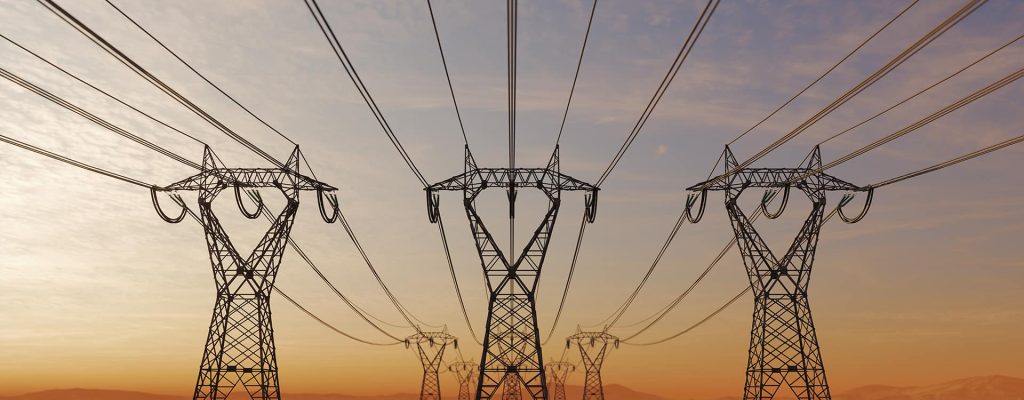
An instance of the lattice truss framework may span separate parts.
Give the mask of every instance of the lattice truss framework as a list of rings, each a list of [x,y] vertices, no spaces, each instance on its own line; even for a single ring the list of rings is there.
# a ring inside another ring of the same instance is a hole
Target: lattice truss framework
[[[181,222],[186,212],[185,204],[175,192],[173,197],[183,207],[178,217],[168,217],[157,203],[156,192],[198,191],[199,219],[203,226],[212,264],[216,293],[216,299],[209,331],[200,365],[193,399],[215,400],[247,397],[251,399],[280,399],[280,392],[271,314],[270,297],[299,204],[299,192],[306,190],[317,191],[322,215],[332,223],[324,206],[324,196],[333,210],[333,219],[339,212],[334,187],[299,174],[300,153],[297,146],[282,168],[226,168],[217,165],[213,151],[205,147],[201,173],[162,188],[153,187],[153,198],[158,214],[168,222]],[[248,256],[243,257],[236,249],[213,210],[213,201],[226,188],[234,188],[239,208],[246,217],[253,219],[267,212],[257,189],[276,188],[285,196],[286,203],[262,238]],[[246,211],[242,198],[243,189],[257,204],[257,211]],[[240,385],[245,393],[235,391]]]
[[[464,205],[484,273],[489,296],[488,314],[476,398],[491,399],[501,385],[506,386],[502,398],[518,397],[520,385],[524,386],[531,398],[547,400],[548,396],[538,329],[535,298],[537,284],[561,202],[560,197],[562,191],[585,191],[586,219],[592,223],[596,214],[597,187],[560,173],[557,146],[545,168],[478,168],[467,146],[465,153],[465,172],[426,188],[429,219],[436,223],[440,217],[439,205],[439,191],[462,191]],[[500,248],[478,214],[475,203],[477,196],[486,188],[505,188],[513,211],[517,189],[532,188],[541,190],[548,198],[548,208],[542,220],[514,262]]]
[[[420,396],[420,400],[441,400],[439,373],[443,360],[444,351],[449,344],[458,347],[458,342],[456,338],[445,331],[437,331],[433,332],[421,331],[405,339],[405,346],[415,348],[423,369],[423,373]]]
[[[460,361],[449,364],[449,371],[455,375],[459,384],[458,400],[470,400],[471,396],[476,392],[474,388],[476,376],[479,370],[479,365],[476,363],[468,361]]]
[[[577,330],[575,334],[568,337],[566,346],[576,345],[580,352],[585,374],[585,381],[583,395],[583,400],[604,400],[603,385],[601,377],[601,369],[610,345],[616,348],[620,345],[619,338],[605,332],[589,332]]]
[[[702,193],[702,208],[707,191],[724,191],[726,209],[739,245],[755,300],[744,396],[745,400],[760,400],[773,399],[781,387],[787,387],[797,399],[831,399],[829,388],[807,297],[809,281],[826,205],[826,192],[835,191],[854,192],[868,190],[821,172],[822,161],[819,147],[815,148],[799,168],[747,168],[735,171],[739,165],[727,146],[724,155],[726,174],[693,186],[689,190]],[[744,190],[751,187],[768,189],[760,205],[768,218],[779,217],[786,206],[790,188],[796,187],[811,200],[812,209],[786,253],[779,257],[770,249],[736,202]],[[767,210],[767,203],[779,190],[785,190],[780,208],[774,213]],[[844,197],[841,207],[853,197]]]
[[[565,385],[569,374],[575,370],[575,365],[571,363],[563,361],[550,361],[545,366],[547,375],[549,379],[549,386],[553,388],[553,400],[566,400]]]

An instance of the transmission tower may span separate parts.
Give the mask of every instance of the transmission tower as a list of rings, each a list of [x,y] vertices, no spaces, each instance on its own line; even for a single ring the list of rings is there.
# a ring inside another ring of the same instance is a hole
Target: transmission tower
[[[745,400],[773,399],[781,386],[787,386],[797,399],[831,399],[807,296],[809,280],[826,204],[826,193],[832,191],[848,191],[838,205],[845,206],[852,198],[851,192],[868,190],[821,172],[821,150],[816,146],[804,164],[797,168],[746,168],[737,170],[739,164],[727,146],[724,153],[726,174],[687,189],[694,192],[688,200],[687,215],[692,218],[689,208],[701,197],[701,209],[694,221],[699,220],[706,202],[707,191],[724,191],[726,208],[739,246],[755,298],[755,304],[744,396]],[[790,247],[782,257],[777,257],[766,244],[736,202],[744,190],[751,187],[768,189],[761,201],[762,212],[771,220],[781,215],[788,202],[790,188],[794,187],[802,191],[811,201],[812,209]],[[767,204],[780,189],[784,192],[779,209],[773,212],[768,211]],[[867,211],[871,195],[870,190],[865,208],[858,217],[847,222],[858,222]]]
[[[453,345],[457,348],[458,344],[457,339],[445,331],[439,331],[431,332],[421,331],[405,339],[405,344],[408,349],[414,345],[423,368],[423,375],[420,396],[420,400],[441,400],[439,372],[443,359],[444,351],[448,345]]]
[[[550,383],[554,390],[553,400],[566,400],[565,387],[568,374],[575,370],[575,365],[571,363],[562,361],[551,361],[545,365],[546,370]]]
[[[458,400],[469,400],[473,393],[471,385],[473,385],[479,367],[477,363],[466,361],[461,361],[449,364],[449,370],[456,375],[459,385],[459,391]]]
[[[567,338],[567,347],[576,344],[579,349],[585,372],[585,382],[583,394],[583,400],[604,400],[603,386],[601,376],[601,369],[610,344],[616,348],[620,345],[619,338],[604,332],[586,332],[579,330]]]
[[[560,173],[557,147],[545,168],[478,168],[467,146],[464,160],[465,172],[426,188],[429,221],[436,223],[440,217],[439,191],[462,191],[465,208],[486,279],[489,296],[488,312],[476,399],[490,399],[504,382],[507,393],[518,393],[520,384],[526,387],[530,398],[547,400],[547,393],[536,313],[535,292],[560,204],[561,191],[585,191],[586,219],[592,223],[596,214],[597,187]],[[518,256],[502,252],[476,210],[475,199],[486,188],[504,188],[508,193],[510,219],[514,218],[516,193],[519,188],[539,189],[547,196],[548,204],[545,216]],[[516,386],[514,392],[509,392],[510,386]]]
[[[278,372],[271,317],[270,297],[299,204],[299,191],[317,191],[322,215],[327,222],[335,221],[339,212],[333,187],[300,174],[299,167],[300,152],[297,146],[282,168],[226,168],[217,165],[213,152],[206,146],[200,173],[162,188],[153,187],[151,195],[158,214],[168,222],[180,222],[186,213],[185,203],[174,194],[182,209],[176,217],[167,216],[157,201],[157,192],[198,191],[199,221],[203,225],[212,263],[217,296],[193,399],[228,399],[240,385],[250,399],[280,399]],[[276,188],[285,196],[286,204],[252,252],[244,257],[237,251],[214,212],[212,202],[226,188],[234,188],[238,207],[247,218],[254,219],[267,211],[257,189]],[[242,189],[256,202],[256,211],[249,212],[243,202]],[[324,196],[332,209],[329,214],[324,205]]]

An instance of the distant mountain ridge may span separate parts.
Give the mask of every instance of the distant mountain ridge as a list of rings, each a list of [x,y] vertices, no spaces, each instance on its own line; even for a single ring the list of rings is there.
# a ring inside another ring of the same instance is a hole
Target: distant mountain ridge
[[[835,400],[1024,400],[1024,379],[1004,376],[986,376],[962,379],[933,385],[906,387],[880,385],[870,385],[860,387],[834,395]],[[154,394],[128,391],[89,389],[60,389],[37,392],[14,396],[0,396],[0,400],[187,400],[187,397]],[[398,393],[389,395],[361,396],[338,394],[321,394],[285,393],[283,398],[289,400],[418,400],[418,395],[411,393]],[[618,384],[609,384],[604,386],[607,400],[669,400],[661,396],[640,392]],[[582,399],[582,386],[566,385],[566,394],[569,399]],[[734,397],[723,397],[716,400],[730,400]],[[781,396],[776,400],[784,400]]]

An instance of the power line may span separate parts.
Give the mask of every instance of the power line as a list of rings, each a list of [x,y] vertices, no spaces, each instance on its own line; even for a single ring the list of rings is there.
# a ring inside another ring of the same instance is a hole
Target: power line
[[[749,293],[751,289],[748,285],[746,288],[729,300],[723,305],[704,318],[683,330],[666,338],[650,342],[637,343],[624,341],[622,343],[639,346],[647,346],[661,344],[693,331],[718,315],[745,295]]]
[[[937,25],[908,47],[902,51],[859,83],[849,89],[811,117],[786,134],[762,149],[744,162],[739,163],[736,167],[715,179],[707,182],[707,187],[734,174],[741,169],[745,168],[800,134],[863,91],[886,76],[940,36],[985,4],[987,0],[972,0]]]
[[[872,116],[852,126],[825,139],[818,143],[820,145],[824,144],[844,134],[865,124],[911,100],[937,86],[949,80],[1000,51],[1018,41],[1024,37],[1024,33],[992,51],[979,58],[951,74],[927,87],[900,101]]]
[[[604,326],[606,331],[617,323],[628,309],[651,276],[673,240],[683,224],[686,220],[685,210],[680,215],[660,249],[651,265],[637,286],[615,313],[610,323]]]
[[[983,148],[957,157],[919,170],[885,180],[869,186],[874,188],[881,187],[896,183],[945,168],[1013,145],[1024,142],[1024,135],[1021,135]]]
[[[401,304],[384,282],[379,274],[373,265],[344,215],[345,214],[339,212],[339,220],[342,224],[343,228],[351,240],[381,287],[390,301],[396,308],[409,325],[413,327],[419,332],[419,329],[410,317],[410,315],[407,311]]]
[[[382,128],[387,136],[406,164],[416,177],[423,187],[428,187],[428,183],[400,142],[366,87],[359,76],[318,4],[316,0],[304,0],[306,5],[331,48],[348,76]]]
[[[7,37],[0,34],[4,39],[58,70],[95,90],[164,126],[205,145],[205,143],[179,129],[164,122],[146,113],[60,67],[27,48]],[[135,135],[114,126],[85,111],[74,107],[73,111],[119,134],[177,160],[179,158],[195,169],[200,169],[199,165],[187,160],[176,154],[153,144]],[[301,248],[290,238],[289,243],[307,263],[344,302],[365,320],[379,330],[382,330],[372,322],[368,320],[367,316],[385,324],[395,326],[365,311],[353,303],[337,290],[333,285],[319,270],[312,262]],[[58,97],[23,80],[15,82],[51,100]],[[64,102],[59,104],[63,105],[71,103]],[[21,79],[15,76],[11,78]],[[391,336],[387,332],[381,332]]]
[[[714,311],[699,321],[679,332],[662,339],[650,342],[636,343],[628,341],[635,337],[650,327],[650,326],[633,335],[623,340],[622,343],[640,346],[646,346],[660,344],[672,340],[690,332],[704,324],[718,315],[745,295],[751,291],[749,284],[747,287]],[[832,210],[823,220],[822,224],[827,222],[837,213],[838,208]],[[734,238],[732,243],[736,243]]]
[[[517,92],[517,26],[518,0],[507,0],[507,60],[508,96],[508,122],[509,126],[508,130],[509,150],[509,168],[514,170],[516,155],[516,114]]]
[[[723,248],[691,285],[665,307],[650,317],[646,318],[642,321],[653,319],[652,321],[635,333],[627,337],[622,340],[629,340],[641,334],[649,329],[659,322],[666,316],[692,292],[709,274],[719,263],[723,259],[726,254],[737,242],[734,236]],[[762,214],[762,209],[758,208],[751,217],[751,223],[755,222]]]
[[[297,143],[255,114],[248,108],[242,104],[216,84],[209,79],[152,34],[145,28],[128,15],[110,0],[105,2],[113,8],[165,50],[203,80],[265,126],[295,146]]]
[[[200,107],[189,100],[184,96],[156,77],[82,22],[51,0],[36,0],[42,5],[65,22],[135,73],[210,124],[251,151],[280,168],[283,164],[260,148],[233,131]]]
[[[581,68],[583,59],[591,30],[598,1],[594,0],[587,26],[578,61],[572,84],[563,116],[559,129],[558,135],[556,139],[556,147],[559,143],[564,129],[574,92]]]
[[[720,0],[709,0],[689,34],[665,76],[656,90],[640,117],[608,166],[597,181],[595,186],[601,186],[621,159],[641,130],[662,98],[698,39],[719,4]]]
[[[439,213],[437,217],[438,222],[437,223],[449,269],[464,320],[469,330],[471,335],[475,342],[482,346],[483,344],[476,334],[468,314],[467,310],[458,280],[454,267],[449,246],[444,227],[442,218]]]
[[[148,189],[156,186],[151,184],[78,161],[62,155],[25,143],[9,137],[5,135],[0,134],[0,141],[4,142],[35,153],[79,168]],[[401,343],[401,340],[391,343],[381,343],[364,340],[347,333],[328,323],[313,313],[279,289],[275,288],[275,290],[307,315],[337,333],[356,341],[372,345],[389,345]],[[186,207],[187,212],[195,219],[199,220],[192,210]],[[179,204],[184,206],[184,202]]]
[[[462,135],[464,139],[464,143],[468,146],[468,139],[461,116],[453,87],[452,81],[448,69],[437,25],[432,8],[431,1],[427,0],[428,9],[435,35],[444,70],[458,121]]]
[[[339,329],[333,325],[325,321],[307,309],[280,289],[275,286],[274,290],[297,308],[304,312],[308,316],[329,329],[350,339],[365,344],[379,346],[387,346],[400,344],[404,342],[403,340],[398,340],[394,342],[374,342],[362,339],[351,335]]]
[[[146,147],[183,164],[196,169],[201,169],[200,165],[175,153],[138,136],[107,121],[67,101],[61,97],[43,89],[13,73],[8,71],[0,66],[0,76],[58,105],[83,117],[97,125]]]
[[[104,169],[87,164],[64,156],[14,139],[0,133],[0,141],[10,144],[15,146],[64,163],[92,172],[145,188],[151,188],[153,185]]]
[[[180,130],[149,114],[125,102],[119,98],[97,87],[91,83],[82,79],[76,75],[57,65],[33,51],[25,47],[19,43],[0,33],[0,37],[22,50],[26,52],[55,69],[98,92],[155,122],[184,136],[200,144],[207,145],[205,142],[192,135]]]
[[[556,314],[546,339],[543,341],[542,345],[545,345],[551,340],[560,320],[571,284],[572,280],[579,256],[586,226],[588,226],[586,212],[581,221],[578,235],[569,271],[566,282]]]
[[[748,129],[729,142],[729,146],[742,138],[783,109],[808,90],[827,76],[883,31],[920,1],[914,0],[886,23],[863,41],[827,70],[806,86],[778,107]]]
[[[1024,67],[1010,74],[931,114],[893,133],[849,153],[799,177],[800,180],[808,175],[826,170],[848,161],[907,134],[911,133],[928,124],[1009,84],[1024,76]]]

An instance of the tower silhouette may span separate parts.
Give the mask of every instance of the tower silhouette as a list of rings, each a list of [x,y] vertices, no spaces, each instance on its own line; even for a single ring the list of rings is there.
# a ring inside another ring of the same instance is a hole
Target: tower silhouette
[[[567,345],[576,344],[580,352],[585,372],[585,381],[583,395],[583,400],[604,400],[603,385],[601,377],[601,369],[607,353],[609,344],[617,348],[619,344],[618,338],[605,332],[586,332],[579,330],[568,338]]]
[[[726,174],[687,188],[701,194],[701,210],[695,219],[702,215],[707,191],[724,191],[726,209],[740,249],[754,295],[755,303],[744,396],[745,400],[773,399],[781,387],[786,386],[797,399],[831,399],[829,388],[808,301],[808,286],[826,204],[826,192],[833,191],[857,192],[871,189],[859,187],[822,172],[820,149],[816,146],[803,165],[797,168],[738,168],[738,163],[727,146],[724,153]],[[811,200],[812,209],[786,253],[780,258],[769,248],[737,203],[739,197],[747,188],[767,188],[761,202],[762,211],[770,220],[780,216],[788,203],[789,192],[795,186]],[[853,197],[847,193],[840,202],[840,215],[848,222],[856,222],[863,218],[872,195],[870,190],[864,211],[854,219],[847,219],[841,210]],[[784,192],[778,211],[769,212],[766,205],[779,189]],[[695,192],[688,201],[687,215],[698,196]]]
[[[458,400],[470,400],[471,396],[475,394],[475,390],[472,386],[476,383],[475,379],[479,366],[477,363],[466,361],[461,361],[449,364],[449,370],[456,375],[459,385],[459,389]]]
[[[168,222],[180,222],[187,211],[183,202],[181,214],[170,218],[160,207],[156,199],[156,192],[198,191],[199,222],[203,225],[212,264],[217,295],[204,352],[201,361],[193,399],[219,399],[238,398],[235,388],[242,387],[249,399],[280,399],[280,393],[270,305],[270,297],[299,204],[299,191],[317,191],[322,215],[327,222],[335,221],[339,213],[333,187],[299,174],[300,153],[297,146],[282,168],[225,168],[217,165],[212,151],[207,146],[204,151],[201,173],[162,188],[152,187],[153,201],[159,215]],[[213,210],[213,201],[225,188],[234,188],[238,207],[247,218],[254,219],[265,213],[265,205],[257,190],[261,188],[275,188],[285,196],[286,204],[251,253],[244,257],[237,251]],[[257,211],[249,212],[241,200],[244,188],[256,202]],[[324,206],[324,196],[333,210],[329,213]]]
[[[406,347],[414,346],[423,368],[423,373],[420,396],[420,400],[441,400],[439,372],[443,359],[444,351],[448,345],[458,346],[457,338],[444,331],[438,332],[429,332],[422,331],[405,339]]]
[[[502,384],[509,396],[519,392],[519,385],[524,385],[531,399],[544,399],[548,397],[536,314],[535,293],[560,204],[562,191],[585,191],[585,210],[588,222],[593,222],[596,213],[597,187],[560,173],[557,146],[545,168],[479,168],[466,146],[463,173],[425,188],[430,221],[436,223],[440,217],[439,191],[462,191],[464,205],[484,273],[489,294],[488,312],[476,399],[490,399]],[[544,217],[518,256],[501,250],[477,212],[475,199],[486,188],[505,188],[508,192],[510,219],[514,218],[516,193],[521,188],[539,189],[547,197],[548,207]],[[513,392],[510,386],[517,386]]]
[[[571,363],[563,361],[551,361],[545,365],[548,378],[549,378],[549,384],[553,389],[553,400],[566,400],[565,385],[568,374],[575,370],[575,365]]]

